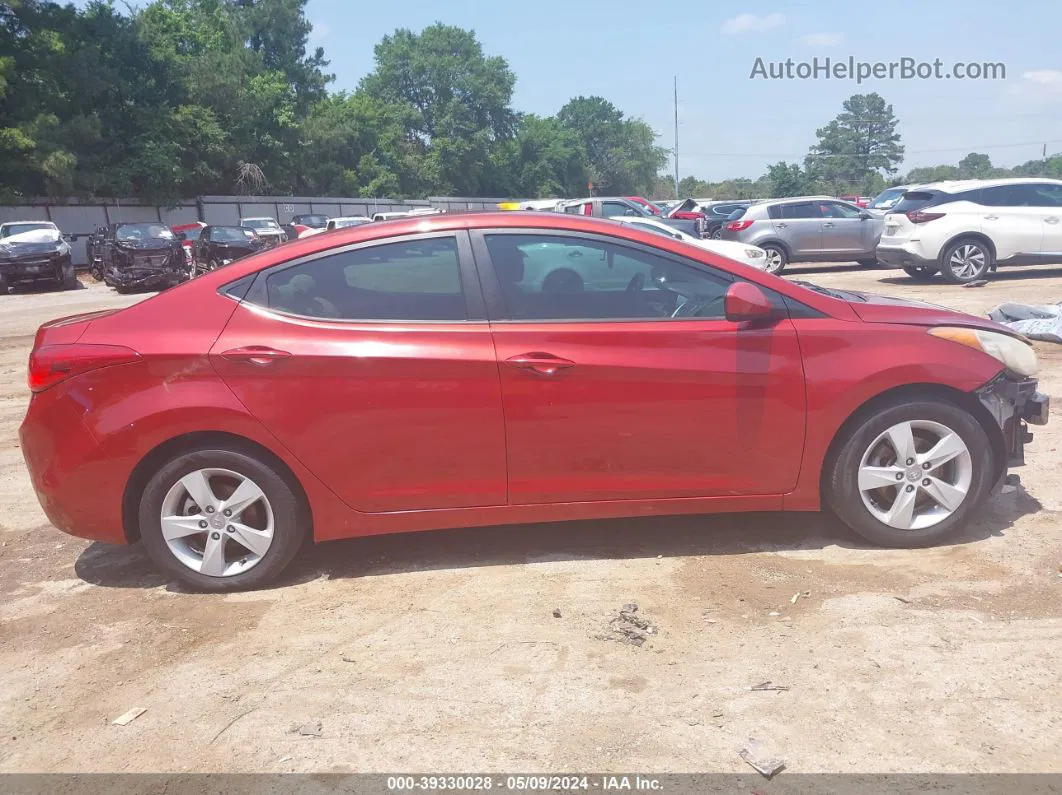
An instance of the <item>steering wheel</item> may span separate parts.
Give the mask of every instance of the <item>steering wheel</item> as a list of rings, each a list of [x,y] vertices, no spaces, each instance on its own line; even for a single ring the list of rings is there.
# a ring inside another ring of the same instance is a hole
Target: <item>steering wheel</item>
[[[639,292],[644,289],[646,282],[646,275],[642,272],[637,272],[631,279],[626,287],[626,292],[631,293]]]
[[[678,294],[679,302],[671,315],[672,318],[685,317],[695,317],[705,304],[705,300],[691,298]]]

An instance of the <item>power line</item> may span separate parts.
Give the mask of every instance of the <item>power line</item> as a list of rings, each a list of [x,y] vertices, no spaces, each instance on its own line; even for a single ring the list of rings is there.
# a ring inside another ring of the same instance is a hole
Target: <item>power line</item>
[[[799,153],[752,153],[730,152],[693,152],[685,151],[686,156],[709,157],[737,157],[788,158],[801,158],[809,156],[821,159],[828,157],[859,157],[859,153],[821,154],[817,155],[811,152]],[[921,149],[915,150],[905,149],[904,155],[957,152],[973,152],[986,149],[1015,148],[1059,144],[1062,140],[1045,141],[1002,144],[986,144],[934,149]]]

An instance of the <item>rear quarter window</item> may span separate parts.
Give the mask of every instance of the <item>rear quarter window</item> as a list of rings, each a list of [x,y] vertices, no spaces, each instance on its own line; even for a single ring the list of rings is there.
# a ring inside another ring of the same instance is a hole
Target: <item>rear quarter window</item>
[[[903,196],[891,209],[890,213],[906,213],[911,212],[941,203],[950,199],[950,195],[939,191],[907,191]]]

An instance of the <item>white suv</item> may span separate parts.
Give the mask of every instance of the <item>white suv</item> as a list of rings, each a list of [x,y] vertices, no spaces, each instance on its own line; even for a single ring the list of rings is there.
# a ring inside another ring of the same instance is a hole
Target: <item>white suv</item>
[[[1021,265],[1062,262],[1062,181],[1040,178],[1014,179],[954,181],[929,184],[907,191],[885,216],[883,232],[876,251],[878,261],[888,266],[903,268],[911,277],[922,279],[929,278],[939,271],[951,283],[966,283],[982,278],[999,265]]]

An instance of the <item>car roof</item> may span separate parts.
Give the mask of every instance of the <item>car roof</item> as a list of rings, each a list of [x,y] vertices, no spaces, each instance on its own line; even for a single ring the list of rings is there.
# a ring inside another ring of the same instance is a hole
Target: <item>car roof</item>
[[[30,223],[35,224],[47,224],[54,227],[56,226],[54,222],[43,220],[21,220],[9,221],[0,223],[0,226],[4,226],[16,224],[26,224]]]
[[[913,190],[938,190],[949,193],[958,192],[979,188],[984,188],[1015,184],[1039,184],[1046,183],[1062,185],[1062,181],[1045,177],[1024,177],[1020,178],[1014,178],[951,180],[920,184],[908,189]]]
[[[272,217],[264,216],[256,216],[252,217],[241,217],[239,221],[263,220],[276,221],[276,219]]]

